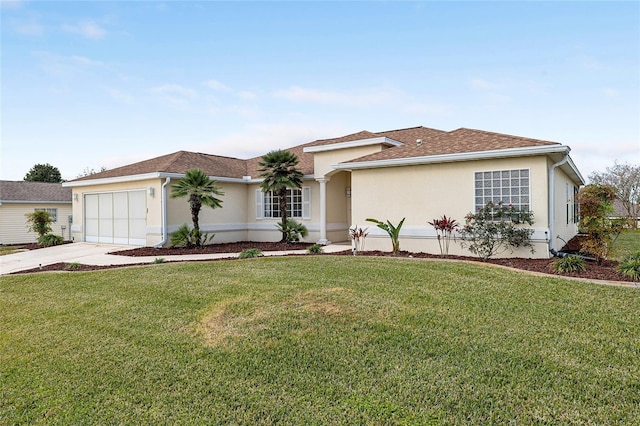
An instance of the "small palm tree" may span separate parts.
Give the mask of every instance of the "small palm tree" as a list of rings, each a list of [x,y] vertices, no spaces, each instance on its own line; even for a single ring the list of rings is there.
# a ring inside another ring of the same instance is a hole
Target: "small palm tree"
[[[199,215],[202,205],[208,206],[214,209],[222,207],[222,200],[214,196],[224,195],[215,181],[210,179],[202,169],[189,169],[186,173],[184,178],[172,186],[171,198],[189,197],[189,202],[194,230],[196,246],[200,247],[202,245],[199,224]]]
[[[299,161],[296,155],[288,151],[280,150],[275,150],[264,155],[259,163],[262,180],[261,187],[263,192],[271,191],[279,197],[280,217],[281,215],[282,242],[288,242],[287,234],[286,230],[287,226],[287,188],[300,188],[302,183],[303,173],[296,167]]]

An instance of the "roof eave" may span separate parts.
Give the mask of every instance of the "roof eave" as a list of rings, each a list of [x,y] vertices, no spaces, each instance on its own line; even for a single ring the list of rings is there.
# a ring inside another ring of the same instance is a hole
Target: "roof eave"
[[[69,199],[67,202],[67,200],[61,201],[63,200],[0,200],[0,204],[5,204],[3,203],[10,204],[71,204],[73,200]]]
[[[404,143],[382,136],[384,137],[379,137],[363,139],[352,141],[306,147],[302,151],[306,153],[311,153],[343,149],[359,147],[380,144],[388,146],[402,146]]]

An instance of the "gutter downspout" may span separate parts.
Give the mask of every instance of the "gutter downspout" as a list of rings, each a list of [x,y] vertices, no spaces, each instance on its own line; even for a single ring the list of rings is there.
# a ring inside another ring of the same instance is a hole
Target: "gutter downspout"
[[[166,177],[166,179],[162,186],[161,196],[162,200],[161,199],[162,207],[162,233],[163,237],[162,241],[155,245],[154,244],[154,248],[159,248],[163,246],[166,242],[168,238],[167,225],[167,193],[166,186],[170,183],[171,179],[170,177]]]
[[[548,193],[548,209],[549,231],[550,233],[548,243],[550,253],[554,248],[555,228],[554,230],[555,210],[555,169],[558,167],[563,165],[568,162],[569,158],[568,153],[565,153],[564,158],[560,161],[552,165],[549,170],[549,176],[548,180],[549,184]]]

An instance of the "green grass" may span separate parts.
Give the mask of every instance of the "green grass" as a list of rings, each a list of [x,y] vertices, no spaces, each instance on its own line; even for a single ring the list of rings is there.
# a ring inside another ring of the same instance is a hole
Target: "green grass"
[[[636,230],[626,230],[619,235],[613,246],[612,254],[611,258],[620,261],[627,255],[636,252],[640,252],[640,229]]]
[[[23,246],[0,246],[0,256],[16,253],[20,251],[21,251],[22,247]]]
[[[102,271],[0,277],[0,424],[439,424],[636,424],[640,423],[640,322],[638,318],[640,290],[600,286],[550,277],[536,277],[488,266],[447,262],[348,256],[306,256],[203,263],[167,264]]]

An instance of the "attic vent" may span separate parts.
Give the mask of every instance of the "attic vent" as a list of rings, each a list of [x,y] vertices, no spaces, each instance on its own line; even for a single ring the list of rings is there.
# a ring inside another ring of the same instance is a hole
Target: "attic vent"
[[[422,144],[422,139],[418,139],[417,138],[416,143],[417,146],[421,146]]]

